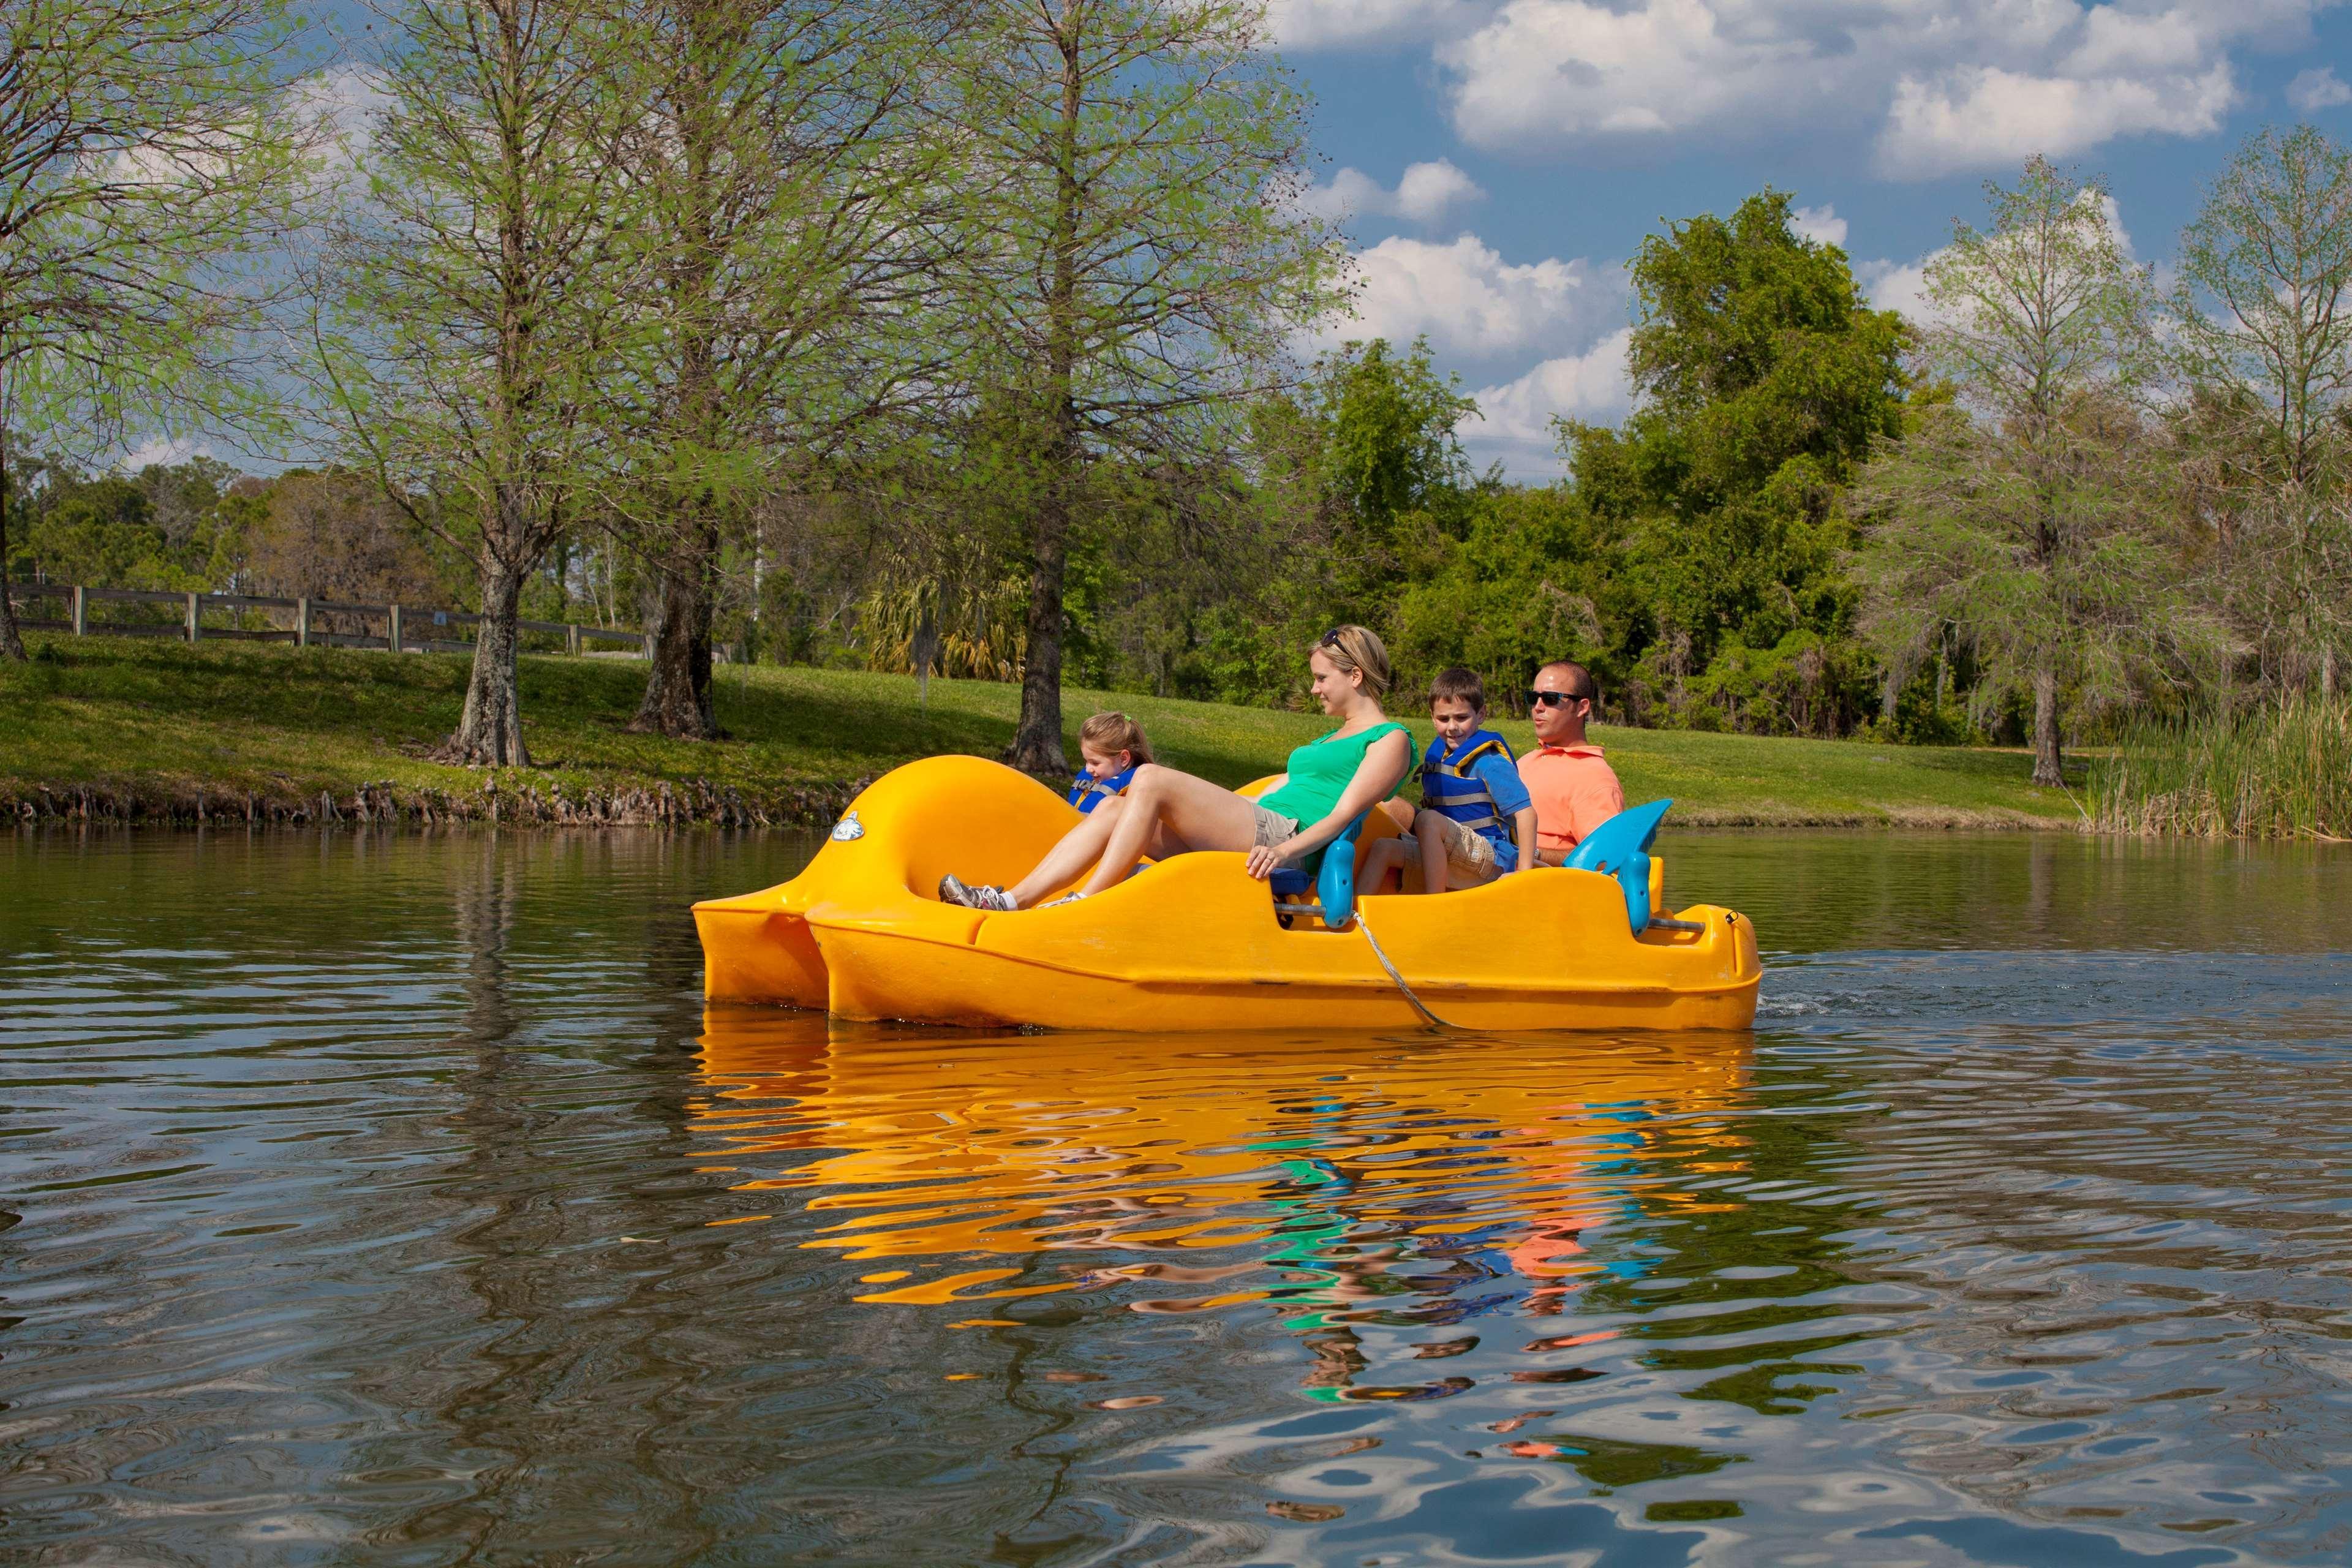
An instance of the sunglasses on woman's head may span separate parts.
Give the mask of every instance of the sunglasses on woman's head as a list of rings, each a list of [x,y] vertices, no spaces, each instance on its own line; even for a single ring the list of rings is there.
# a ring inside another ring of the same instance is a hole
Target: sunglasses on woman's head
[[[1335,627],[1326,631],[1318,640],[1318,647],[1341,647],[1341,634],[1344,628]]]

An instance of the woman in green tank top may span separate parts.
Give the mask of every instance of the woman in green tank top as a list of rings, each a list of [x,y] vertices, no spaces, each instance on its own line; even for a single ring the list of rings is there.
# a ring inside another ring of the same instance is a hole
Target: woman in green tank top
[[[1386,718],[1380,701],[1392,678],[1386,649],[1374,632],[1347,625],[1324,634],[1308,654],[1314,689],[1326,712],[1340,721],[1334,731],[1291,752],[1287,772],[1257,801],[1160,764],[1139,767],[1125,795],[1103,802],[1012,890],[942,878],[941,900],[997,910],[1025,907],[1022,894],[1065,886],[1090,865],[1095,868],[1075,898],[1117,886],[1147,854],[1158,858],[1193,850],[1246,851],[1248,874],[1260,879],[1285,867],[1299,867],[1366,810],[1397,795],[1414,758],[1412,736],[1403,726]]]

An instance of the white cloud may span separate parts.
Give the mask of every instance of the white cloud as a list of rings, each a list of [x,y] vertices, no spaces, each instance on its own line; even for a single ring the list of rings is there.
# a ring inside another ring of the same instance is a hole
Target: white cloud
[[[185,437],[158,437],[127,453],[114,466],[119,472],[133,476],[151,465],[171,466],[184,462],[194,457],[214,455],[209,446],[201,440]]]
[[[1560,468],[1551,420],[1562,416],[1605,422],[1621,417],[1631,406],[1631,385],[1625,368],[1632,329],[1621,327],[1581,353],[1549,358],[1511,381],[1482,388],[1474,395],[1481,416],[1460,429],[1465,447],[1479,463],[1500,460],[1510,477],[1523,479],[1557,478]]]
[[[326,157],[331,172],[352,168],[364,160],[375,117],[390,104],[380,72],[364,66],[344,65],[320,71],[295,83],[292,91],[298,111],[315,118],[327,140]]]
[[[2019,163],[2037,153],[2063,159],[2121,136],[2156,132],[2189,136],[2216,132],[2237,96],[2227,60],[2198,77],[2075,79],[2026,76],[1994,68],[1964,68],[1933,85],[1907,76],[1898,83],[1879,147],[1878,164],[1892,175],[1928,177],[1972,168]]]
[[[1400,345],[1425,333],[1442,360],[1483,363],[1567,351],[1590,341],[1601,323],[1623,321],[1627,289],[1622,268],[1552,258],[1528,264],[1512,264],[1474,235],[1465,234],[1445,245],[1395,236],[1357,255],[1360,288],[1355,319],[1334,323],[1320,337],[1325,347],[1344,340],[1384,337]]]
[[[1269,16],[1276,43],[1285,48],[1302,49],[1361,47],[1433,37],[1450,24],[1456,24],[1466,6],[1458,0],[1273,0]]]
[[[1791,228],[1801,237],[1830,246],[1843,247],[1848,234],[1848,222],[1835,214],[1833,205],[1824,205],[1818,207],[1799,206],[1795,210]]]
[[[2035,152],[2063,157],[2126,135],[2210,135],[2238,97],[2233,50],[2278,47],[2307,36],[2309,16],[2327,0],[1507,0],[1481,25],[1437,44],[1457,131],[1477,146],[1500,148],[1580,143],[1687,144],[1725,133],[1757,139],[1836,135],[1874,145],[1884,172],[1916,177],[2014,163]]]
[[[1482,199],[1486,194],[1470,176],[1446,159],[1412,163],[1403,173],[1393,191],[1381,185],[1375,179],[1349,166],[1339,169],[1328,184],[1310,187],[1301,203],[1308,210],[1336,221],[1363,216],[1400,216],[1423,226],[1435,226],[1452,207]]]
[[[1927,298],[1924,271],[1940,251],[1907,263],[1885,259],[1856,263],[1853,270],[1874,309],[1895,310],[1916,324],[1929,321],[1934,310]]]
[[[2287,85],[2285,95],[2291,106],[2300,114],[2309,116],[2324,109],[2352,103],[2352,88],[2337,78],[2332,67],[2322,67],[2303,70]]]
[[[296,79],[284,88],[281,108],[292,123],[291,130],[320,161],[330,179],[346,175],[363,157],[373,114],[386,101],[377,74],[363,67],[340,66]],[[224,175],[258,126],[247,122],[210,125],[159,134],[112,153],[107,166],[108,177],[131,184],[198,189]]]

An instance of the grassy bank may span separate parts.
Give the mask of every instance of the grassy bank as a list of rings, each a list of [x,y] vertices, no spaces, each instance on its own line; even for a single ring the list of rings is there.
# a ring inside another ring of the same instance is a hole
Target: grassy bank
[[[1019,696],[1014,686],[933,680],[923,712],[909,678],[801,668],[721,668],[718,701],[730,741],[709,746],[625,732],[646,679],[643,664],[625,659],[527,658],[521,677],[532,769],[484,773],[435,764],[424,756],[457,722],[468,665],[462,656],[394,656],[353,650],[37,637],[35,663],[0,667],[0,807],[18,816],[167,818],[480,817],[544,821],[826,821],[861,781],[913,757],[948,751],[997,755],[1011,738]],[[1633,799],[1675,795],[1681,823],[1726,825],[2075,826],[2080,818],[2064,794],[2031,787],[2028,760],[2017,753],[1609,729],[1599,732]],[[1164,761],[1230,784],[1278,770],[1287,750],[1328,727],[1320,716],[1073,690],[1065,696],[1071,729],[1097,706],[1121,706],[1145,721]],[[1515,744],[1528,740],[1525,724],[1504,724]],[[1407,713],[1426,741],[1426,716]]]
[[[2097,826],[2112,831],[2207,837],[2352,839],[2352,706],[2300,698],[2278,706],[2200,717],[2183,724],[2148,727],[2126,737],[2112,759],[2095,771],[2091,810]]]

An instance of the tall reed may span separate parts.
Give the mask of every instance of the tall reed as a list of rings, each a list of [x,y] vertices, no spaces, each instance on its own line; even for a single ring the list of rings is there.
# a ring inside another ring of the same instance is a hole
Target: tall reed
[[[2256,708],[2220,712],[2172,723],[2148,721],[2125,732],[2114,758],[2093,766],[2091,816],[2097,827],[2118,832],[2208,837],[2352,838],[2352,704],[2300,697]]]

